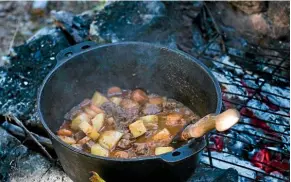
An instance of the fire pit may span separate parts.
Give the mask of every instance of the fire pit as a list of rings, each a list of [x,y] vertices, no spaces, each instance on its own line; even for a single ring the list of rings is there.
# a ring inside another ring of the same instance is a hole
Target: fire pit
[[[0,140],[0,147],[7,145],[10,150],[14,149],[11,154],[1,148],[0,157],[4,159],[0,168],[4,173],[0,175],[1,180],[45,180],[42,175],[54,181],[58,179],[48,175],[56,174],[69,181],[63,172],[44,157],[28,149],[29,148],[48,156],[55,158],[50,141],[44,132],[35,113],[35,102],[37,89],[43,79],[56,63],[56,56],[58,52],[72,45],[89,39],[101,44],[108,42],[137,41],[151,42],[182,50],[201,60],[211,68],[212,72],[221,84],[223,100],[223,109],[234,108],[238,109],[242,116],[240,121],[236,126],[224,133],[213,132],[207,137],[208,147],[203,152],[200,166],[192,177],[190,181],[223,181],[225,176],[230,176],[229,180],[236,181],[238,172],[239,180],[288,181],[290,173],[289,165],[290,161],[290,86],[289,73],[290,69],[289,44],[279,40],[269,41],[262,46],[257,40],[250,41],[234,31],[218,22],[219,16],[212,12],[213,4],[183,2],[179,6],[171,3],[153,2],[132,2],[128,3],[116,2],[110,4],[96,14],[92,13],[77,15],[64,12],[53,12],[58,28],[47,28],[42,30],[25,44],[15,48],[11,55],[4,58],[12,63],[6,67],[0,67],[0,75],[1,115],[14,114],[15,118],[9,123],[7,118],[1,117],[0,136],[6,140]],[[37,177],[33,178],[27,174],[26,176],[15,171],[22,171],[24,162],[31,163],[34,156],[40,163],[32,165],[38,166],[43,172]],[[258,8],[255,12],[270,13],[266,6],[262,6],[262,9]],[[28,132],[46,149],[40,149],[31,138]],[[214,174],[206,179],[203,173]],[[130,7],[135,11],[126,11]],[[177,26],[181,31],[177,32]],[[22,120],[23,126],[19,124]],[[240,4],[235,7],[240,8]]]

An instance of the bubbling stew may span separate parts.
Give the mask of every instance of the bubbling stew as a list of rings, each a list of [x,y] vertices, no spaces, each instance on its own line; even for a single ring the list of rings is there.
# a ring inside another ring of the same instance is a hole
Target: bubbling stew
[[[188,108],[178,101],[154,94],[149,94],[141,89],[129,90],[123,90],[118,87],[109,88],[106,96],[96,91],[91,99],[86,99],[78,105],[71,109],[65,116],[65,120],[63,124],[57,132],[58,137],[66,143],[78,149],[95,155],[107,157],[120,158],[133,158],[145,156],[151,156],[163,154],[175,150],[170,145],[172,138],[186,125],[193,121],[197,121],[200,117],[194,113]]]

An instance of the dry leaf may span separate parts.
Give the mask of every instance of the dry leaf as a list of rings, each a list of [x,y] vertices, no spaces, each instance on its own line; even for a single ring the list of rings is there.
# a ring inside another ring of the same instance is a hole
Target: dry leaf
[[[90,182],[107,182],[101,178],[96,172],[92,171],[91,170],[91,175],[93,175],[89,178]]]

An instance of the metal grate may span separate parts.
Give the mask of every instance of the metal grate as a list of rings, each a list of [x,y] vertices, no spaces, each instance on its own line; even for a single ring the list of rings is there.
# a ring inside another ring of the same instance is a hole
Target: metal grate
[[[289,96],[290,91],[289,87],[290,83],[289,76],[289,52],[284,49],[268,49],[250,45],[244,50],[226,46],[227,53],[223,53],[219,47],[213,48],[215,44],[218,45],[218,34],[205,47],[199,55],[202,60],[212,60],[212,72],[219,80],[222,88],[224,109],[234,107],[240,111],[242,118],[237,127],[232,128],[228,132],[222,133],[213,132],[209,134],[207,152],[203,152],[203,156],[208,158],[208,160],[204,158],[202,162],[213,167],[220,168],[224,166],[236,168],[241,178],[245,180],[262,180],[268,176],[274,179],[286,181],[289,180],[289,169],[283,169],[270,163],[255,160],[254,156],[250,157],[249,152],[255,154],[261,150],[264,150],[272,156],[281,156],[281,160],[285,160],[284,162],[290,162],[289,147],[290,143],[289,132],[290,128],[289,119],[289,115],[290,105],[286,106],[286,102],[290,100]],[[238,155],[225,141],[232,141],[232,144],[242,143],[242,148]],[[222,149],[213,148],[216,144],[211,139],[216,136],[223,142]],[[269,171],[279,171],[282,175],[275,175]],[[254,163],[261,164],[261,168],[255,166]],[[238,161],[248,161],[247,166],[246,164]],[[285,91],[288,95],[284,95],[281,91]],[[238,136],[243,134],[243,137]],[[271,102],[269,98],[272,98]]]
[[[197,56],[212,68],[212,72],[219,81],[221,85],[223,96],[223,109],[231,108],[235,107],[241,112],[241,119],[238,124],[225,133],[211,132],[207,139],[207,148],[203,153],[201,162],[215,168],[236,168],[242,181],[290,181],[290,173],[289,169],[290,157],[290,85],[290,52],[288,47],[280,42],[276,42],[268,47],[262,47],[242,41],[240,48],[234,47],[228,44],[213,17],[205,2],[200,18],[200,27],[204,39],[208,39],[207,43],[203,45],[203,48],[192,52],[195,56]],[[256,160],[260,152],[264,152],[266,160]],[[272,161],[277,161],[289,166],[272,165]],[[238,38],[238,42],[242,40]]]

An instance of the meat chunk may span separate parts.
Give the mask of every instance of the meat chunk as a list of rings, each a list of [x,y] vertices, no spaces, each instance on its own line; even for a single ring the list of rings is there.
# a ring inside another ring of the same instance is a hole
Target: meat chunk
[[[71,137],[65,136],[57,136],[66,143],[69,144],[75,144],[76,142],[76,140]]]
[[[59,135],[66,136],[72,136],[72,134],[73,134],[71,130],[65,129],[62,129],[58,130],[57,134]]]
[[[164,101],[163,107],[166,109],[164,110],[174,110],[177,106],[177,101],[176,101],[172,99],[168,99],[165,103]]]
[[[123,149],[128,149],[132,146],[132,142],[128,139],[122,139],[118,142],[117,146],[118,148]]]
[[[125,124],[126,127],[130,124],[137,119],[138,119],[139,115],[139,107],[132,107],[134,108],[130,108],[125,110],[126,116],[126,120],[127,122]]]
[[[106,122],[108,126],[106,126],[110,129],[115,130],[116,128],[116,122],[113,117],[111,117],[107,119]]]
[[[139,104],[136,102],[130,99],[123,99],[120,104],[121,107],[125,109],[136,108],[134,107],[139,107]]]
[[[158,130],[150,130],[145,133],[145,137],[148,138],[154,135],[157,131]]]
[[[75,136],[73,136],[76,141],[78,141],[85,137],[87,135],[82,131],[78,131],[78,132],[73,135]]]
[[[114,120],[116,126],[119,128],[121,128],[121,123],[126,121],[126,117],[127,118],[125,110],[119,106],[111,102],[105,102],[101,107],[102,110],[104,110],[107,116],[107,117],[111,118],[111,117],[114,119],[110,119],[109,121],[111,124]]]
[[[148,97],[146,93],[142,90],[141,89],[137,89],[133,91],[131,95],[131,99],[134,100],[134,101],[140,103],[138,104],[143,104],[148,101]]]
[[[148,155],[150,152],[150,148],[147,143],[134,143],[133,146],[133,151],[138,155]]]
[[[118,87],[114,86],[114,87],[109,88],[107,92],[107,95],[108,97],[119,96],[122,94],[122,90]]]
[[[83,112],[82,109],[82,108],[87,106],[90,105],[91,101],[88,99],[83,100],[79,105],[78,105],[72,108],[69,112],[65,114],[64,118],[67,120],[72,120],[79,114]]]
[[[153,97],[149,99],[149,103],[152,104],[158,105],[162,105],[164,101],[163,98],[159,97]]]
[[[186,124],[186,120],[182,118],[183,116],[182,114],[176,113],[171,113],[167,115],[166,120],[166,125],[173,126],[179,125],[183,125]]]
[[[148,144],[147,144],[150,148],[163,147],[167,146],[171,143],[172,139],[173,138],[163,138],[165,139],[160,139],[162,140],[148,142]]]
[[[129,154],[127,152],[123,151],[119,151],[115,152],[113,156],[117,158],[129,158]]]
[[[131,133],[127,133],[130,131],[128,129],[126,132],[125,130],[126,133],[121,137],[124,139],[134,139],[133,135]]]
[[[143,113],[143,114],[147,115],[151,115],[156,114],[162,112],[162,107],[158,105],[154,104],[151,104],[147,103],[144,107],[142,111]]]
[[[124,113],[123,118],[123,122],[121,123],[124,129],[125,126],[126,127],[135,120],[139,117],[139,111],[140,107],[138,103],[129,99],[123,99],[120,104],[120,105],[122,108]]]
[[[86,136],[86,137],[83,138],[77,142],[77,143],[82,145],[86,143],[91,140],[90,138]]]

